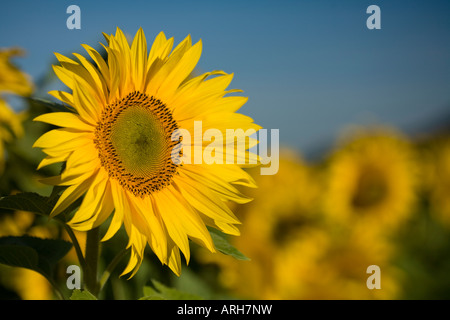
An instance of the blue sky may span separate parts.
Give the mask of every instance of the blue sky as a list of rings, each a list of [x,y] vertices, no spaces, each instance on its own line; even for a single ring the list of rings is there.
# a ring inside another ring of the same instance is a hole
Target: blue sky
[[[44,1],[3,1],[0,16],[0,47],[20,46],[26,50],[27,56],[14,61],[35,79],[44,75],[53,59],[53,51],[65,54],[82,51],[81,43],[94,45],[103,40],[102,33],[114,33],[117,26],[133,37],[139,26],[143,28],[150,42],[161,30],[178,43],[189,33],[195,41],[203,39],[203,51],[199,66],[202,71],[219,69],[236,74],[231,86],[243,90],[249,101],[241,110],[254,118],[256,122],[269,129],[280,129],[280,144],[296,147],[305,154],[333,141],[338,133],[348,125],[378,123],[395,125],[403,131],[412,132],[431,124],[436,119],[450,113],[450,0],[420,1],[305,0],[291,1],[108,1]],[[67,6],[75,4],[81,8],[81,30],[70,30],[66,28]],[[381,30],[370,30],[366,28],[367,7],[374,4],[381,8]]]

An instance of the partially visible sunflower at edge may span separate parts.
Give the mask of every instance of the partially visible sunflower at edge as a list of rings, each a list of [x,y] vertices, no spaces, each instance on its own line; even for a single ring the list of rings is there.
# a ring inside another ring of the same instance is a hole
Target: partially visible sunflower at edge
[[[171,139],[178,129],[185,129],[194,134],[194,121],[202,121],[203,130],[214,128],[225,134],[226,129],[261,129],[251,118],[235,112],[248,101],[245,97],[225,95],[241,90],[226,90],[234,76],[221,71],[214,71],[189,78],[201,55],[202,41],[192,44],[190,35],[173,49],[174,38],[167,39],[163,32],[159,33],[148,52],[146,38],[142,29],[138,30],[130,47],[123,32],[118,28],[115,35],[104,35],[108,44],[104,45],[107,55],[106,62],[99,53],[88,45],[82,45],[95,64],[79,54],[73,53],[77,61],[56,53],[61,66],[54,66],[54,72],[71,92],[53,91],[49,93],[67,105],[74,112],[58,112],[41,115],[36,120],[62,127],[45,133],[34,144],[47,154],[38,167],[65,161],[65,168],[61,175],[47,179],[47,183],[66,187],[51,213],[52,217],[60,213],[76,200],[84,195],[81,205],[69,222],[73,229],[83,231],[98,227],[112,215],[111,223],[102,240],[110,239],[123,224],[128,235],[131,257],[123,273],[134,275],[143,260],[144,250],[147,243],[162,263],[168,265],[175,274],[179,275],[181,271],[180,249],[188,263],[190,258],[189,238],[215,253],[215,248],[206,226],[214,227],[227,234],[240,235],[235,225],[241,223],[226,205],[225,201],[243,203],[251,201],[233,185],[255,186],[253,179],[238,164],[178,164],[171,157],[182,157],[182,150],[174,155],[181,140]],[[235,158],[249,158],[249,152],[235,150]],[[199,143],[203,150],[207,145]]]
[[[24,53],[19,49],[0,49],[0,175],[4,168],[4,161],[5,143],[11,143],[16,138],[20,137],[23,133],[22,122],[24,115],[15,113],[11,108],[7,102],[4,94],[14,94],[22,96],[27,96],[31,94],[33,89],[33,86],[27,75],[20,70],[11,62],[11,58],[22,55]]]
[[[450,136],[441,136],[443,137],[438,137],[427,143],[426,147],[422,149],[421,153],[423,164],[421,167],[422,171],[423,185],[430,203],[430,210],[432,217],[438,221],[443,223],[446,227],[450,227]]]
[[[368,227],[392,228],[400,225],[409,216],[416,197],[417,177],[416,157],[413,149],[409,142],[396,132],[387,128],[353,130],[329,159],[325,190],[323,194],[323,205],[324,211],[332,220],[344,223],[367,223]]]

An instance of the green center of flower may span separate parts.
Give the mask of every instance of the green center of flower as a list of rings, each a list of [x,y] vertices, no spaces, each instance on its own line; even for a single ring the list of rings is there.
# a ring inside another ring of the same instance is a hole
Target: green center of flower
[[[99,153],[99,159],[111,178],[116,179],[124,188],[141,197],[161,189],[170,184],[173,176],[176,172],[177,166],[172,160],[172,152],[180,141],[172,141],[172,135],[178,127],[169,109],[161,101],[138,92],[133,92],[123,99],[106,107],[103,111],[101,119],[96,128],[95,137],[95,143]]]
[[[124,166],[127,171],[136,176],[144,177],[149,176],[158,171],[161,165],[161,159],[167,152],[168,145],[165,136],[164,128],[161,122],[147,109],[136,106],[131,106],[122,112],[112,126],[111,135],[111,142]]]

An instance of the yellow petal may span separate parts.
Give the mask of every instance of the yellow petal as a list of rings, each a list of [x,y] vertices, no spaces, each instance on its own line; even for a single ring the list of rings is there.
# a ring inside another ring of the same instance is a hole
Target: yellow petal
[[[229,183],[205,170],[205,168],[198,165],[183,165],[183,169],[179,171],[180,175],[182,176],[184,175],[195,181],[204,185],[209,188],[217,194],[224,201],[228,200],[233,201],[237,203],[242,204],[250,202],[252,198],[246,196],[239,191]]]
[[[71,153],[67,153],[60,155],[57,157],[48,156],[42,160],[39,164],[37,168],[37,170],[39,170],[44,167],[49,165],[66,161],[70,154]]]
[[[175,181],[176,185],[178,185],[181,193],[188,203],[199,211],[213,219],[227,223],[239,224],[240,222],[231,211],[223,202],[219,197],[213,194],[206,188],[200,185],[194,187],[190,184],[190,180],[179,176]]]
[[[187,261],[189,261],[190,253],[188,238],[184,227],[181,220],[177,218],[177,215],[182,214],[179,212],[174,212],[175,210],[170,198],[166,194],[165,190],[152,194],[155,200],[156,208],[159,214],[163,220],[168,233],[170,237],[174,242],[182,251]]]
[[[108,66],[101,55],[94,49],[88,45],[84,44],[82,44],[82,45],[93,60],[96,64],[101,74],[108,85],[109,88],[110,77],[109,79],[109,70]]]
[[[199,60],[201,55],[202,49],[202,43],[203,42],[199,41],[186,52],[182,57],[177,64],[164,79],[156,93],[157,96],[164,101],[167,101],[175,92],[180,85],[189,75],[193,71]]]
[[[82,131],[93,132],[96,128],[85,122],[77,115],[73,113],[65,112],[52,112],[54,113],[49,113],[41,115],[32,120],[43,122],[57,126],[70,128]]]
[[[106,174],[99,173],[96,178],[100,180],[97,184],[93,183],[93,184],[86,194],[80,207],[72,219],[68,224],[75,230],[83,231],[87,231],[97,227],[103,223],[110,215],[114,208],[109,181]]]
[[[107,90],[105,81],[103,77],[100,73],[86,58],[79,54],[75,53],[73,53],[78,59],[81,62],[83,66],[88,72],[95,84],[94,88],[95,88],[97,92],[100,97],[106,97],[107,95]]]
[[[147,68],[147,44],[145,36],[141,27],[137,32],[134,38],[131,48],[132,69],[133,69],[134,80],[135,90],[142,91],[144,90],[144,86]]]
[[[171,270],[178,276],[180,276],[181,272],[181,262],[180,251],[173,241],[169,240],[169,258],[168,265]]]
[[[148,242],[152,249],[161,261],[161,262],[166,263],[167,259],[167,237],[166,232],[161,219],[153,209],[153,203],[149,197],[144,198],[136,197],[133,200],[134,208],[140,212],[140,216],[144,218],[147,226],[148,226],[149,234],[146,234]]]
[[[79,184],[68,187],[62,194],[58,200],[51,213],[49,218],[52,218],[66,209],[74,202],[86,192],[89,188],[96,175],[96,172],[93,172],[92,176],[85,180]]]
[[[102,239],[102,241],[106,241],[110,239],[120,228],[123,222],[124,211],[130,209],[125,208],[125,204],[123,200],[123,195],[121,187],[114,179],[110,179],[111,186],[111,190],[113,202],[114,203],[115,211],[112,219],[108,229],[106,233]]]
[[[191,38],[192,37],[188,36],[177,46],[168,58],[154,76],[148,83],[147,92],[151,95],[155,95],[158,91],[159,88],[164,80],[168,77],[172,70],[176,67],[180,60],[183,56],[192,46],[191,42]]]
[[[55,147],[62,144],[67,145],[70,141],[78,139],[82,136],[86,136],[88,134],[81,134],[77,130],[65,129],[55,129],[47,132],[43,135],[34,143],[33,147],[48,148]]]
[[[73,95],[69,93],[61,91],[55,90],[51,91],[48,92],[48,93],[56,98],[74,108],[75,108],[73,100]]]
[[[86,88],[81,86],[81,85],[78,81],[74,79],[73,86],[73,93],[74,103],[76,108],[80,115],[83,119],[91,124],[96,125],[100,117],[100,107],[98,104]]]

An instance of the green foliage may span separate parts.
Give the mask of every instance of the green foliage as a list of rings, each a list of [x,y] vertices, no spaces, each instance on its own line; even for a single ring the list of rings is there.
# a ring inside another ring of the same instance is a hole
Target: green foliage
[[[0,209],[17,210],[26,211],[49,217],[54,206],[58,200],[62,191],[65,188],[56,186],[53,190],[50,196],[44,196],[31,192],[27,192],[6,196],[0,198]],[[72,212],[80,206],[82,199],[80,199],[72,204],[60,214],[55,217],[57,219],[61,221],[66,221],[66,216]]]
[[[74,289],[71,296],[70,295],[70,300],[98,300],[93,294],[86,290],[84,290]]]
[[[53,208],[49,197],[42,196],[36,193],[28,192],[2,197],[0,199],[0,208],[12,210],[18,210],[27,211],[42,215],[48,216]]]
[[[53,270],[59,260],[65,256],[71,248],[72,244],[63,240],[45,239],[27,236],[17,237],[9,236],[0,238],[0,263],[3,264],[15,267],[20,267],[30,269],[38,272],[51,281],[53,274]]]
[[[225,235],[219,231],[215,229],[209,229],[212,239],[217,250],[224,254],[229,255],[239,260],[243,260],[248,261],[251,260],[228,242],[230,241],[227,240]]]
[[[144,297],[140,300],[202,300],[202,298],[196,295],[165,286],[165,285],[158,281],[153,279],[152,284],[154,288],[150,286],[145,286],[143,289]]]

